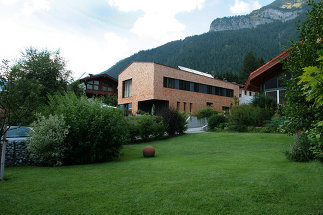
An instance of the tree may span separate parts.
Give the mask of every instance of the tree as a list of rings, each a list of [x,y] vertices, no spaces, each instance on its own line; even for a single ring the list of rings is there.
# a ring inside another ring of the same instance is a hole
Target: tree
[[[37,89],[32,92],[34,96],[29,99],[29,101],[33,107],[31,111],[22,120],[21,118],[21,123],[25,124],[29,124],[35,120],[34,114],[42,109],[43,106],[48,104],[48,95],[53,95],[57,93],[63,94],[67,90],[68,82],[71,80],[70,77],[71,72],[66,69],[66,64],[64,59],[60,55],[59,50],[52,52],[47,50],[43,50],[39,51],[33,48],[29,48],[22,53],[22,57],[18,61],[17,68],[20,72],[22,79],[27,82],[37,86]]]
[[[24,79],[21,72],[17,66],[9,67],[9,61],[3,61],[0,67],[0,131],[0,137],[5,137],[6,131],[11,127],[9,126],[14,124],[19,125],[18,121],[21,119],[32,110],[31,99],[38,93],[36,84]],[[2,145],[1,168],[0,176],[0,180],[3,180],[5,158],[6,142],[5,138],[4,139]]]
[[[316,72],[311,69],[320,67],[320,61],[317,61],[322,50],[323,46],[322,42],[323,30],[322,24],[323,10],[323,2],[308,1],[308,5],[312,6],[311,10],[307,12],[307,17],[300,27],[299,41],[294,41],[290,50],[288,59],[284,63],[284,69],[288,71],[291,75],[291,78],[286,81],[287,87],[287,105],[282,109],[288,120],[284,127],[288,133],[293,134],[300,131],[310,136],[315,133],[316,138],[313,138],[312,144],[314,148],[321,150],[321,157],[322,155],[322,145],[317,145],[320,143],[323,131],[322,125],[320,123],[323,119],[323,106],[320,105],[320,95],[322,88],[322,84],[318,83],[311,86],[313,80],[319,81],[323,74],[319,70]],[[315,96],[319,94],[319,98]],[[308,77],[313,75],[315,77]]]
[[[255,57],[253,52],[251,50],[245,57],[243,61],[243,64],[240,73],[240,83],[242,83],[244,84],[247,80],[251,72],[252,72],[257,69],[265,63],[263,59],[264,58],[257,58]]]
[[[42,109],[42,107],[48,103],[48,96],[58,92],[62,93],[66,90],[70,75],[70,71],[65,69],[65,62],[59,54],[59,51],[52,52],[45,50],[41,51],[31,48],[26,50],[15,65],[9,65],[9,61],[6,60],[2,62],[0,69],[0,133],[0,137],[4,136],[11,125],[29,125],[35,118],[34,114],[38,111]],[[5,145],[5,140],[2,146],[1,167],[1,176],[3,176],[6,144]]]

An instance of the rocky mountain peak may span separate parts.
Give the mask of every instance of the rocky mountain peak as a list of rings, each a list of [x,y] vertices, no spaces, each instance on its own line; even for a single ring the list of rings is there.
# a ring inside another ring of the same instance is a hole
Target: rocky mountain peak
[[[210,32],[215,31],[236,30],[246,28],[254,28],[260,25],[271,23],[277,21],[285,22],[297,18],[301,14],[305,12],[306,0],[277,0],[272,3],[266,6],[254,11],[247,15],[238,16],[230,17],[218,18],[213,21],[210,26]]]

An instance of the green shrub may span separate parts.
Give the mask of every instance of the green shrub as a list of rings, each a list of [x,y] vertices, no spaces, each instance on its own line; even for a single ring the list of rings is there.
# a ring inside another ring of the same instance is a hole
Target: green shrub
[[[142,115],[149,114],[144,111],[142,110],[137,110],[136,114]]]
[[[193,115],[197,117],[197,119],[207,118],[207,119],[213,115],[217,115],[219,112],[215,110],[208,106],[207,107],[197,110]]]
[[[67,148],[64,158],[63,164],[71,164],[90,163],[111,160],[118,157],[122,144],[126,143],[128,139],[127,135],[128,133],[127,129],[128,127],[124,116],[121,109],[104,107],[100,100],[93,99],[89,102],[85,96],[79,98],[70,92],[65,95],[58,95],[50,98],[49,106],[44,111],[45,114],[52,113],[58,115],[63,115],[66,123],[70,127],[69,130],[70,131],[65,140]]]
[[[286,118],[282,116],[276,115],[274,115],[271,120],[266,120],[265,123],[266,123],[265,126],[270,132],[270,133],[281,132],[281,128],[286,120]]]
[[[264,123],[264,121],[270,119],[272,115],[272,113],[270,113],[265,109],[251,105],[245,105],[233,106],[230,113],[229,120],[229,125],[230,129],[237,131],[247,131],[247,127],[250,126],[262,126]]]
[[[299,162],[304,162],[309,161],[314,159],[314,157],[313,153],[310,149],[311,147],[311,143],[306,134],[302,133],[300,134],[296,134],[295,138],[294,143],[291,147],[291,150],[286,152],[286,155],[288,159]]]
[[[263,94],[256,94],[253,98],[251,102],[251,103],[253,106],[262,108],[273,111],[277,109],[277,104],[274,98],[271,96]]]
[[[187,121],[186,123],[187,118],[186,114],[173,109],[164,109],[160,114],[162,118],[167,132],[169,136],[173,136],[176,134],[183,134],[184,132],[187,128]]]
[[[208,120],[208,129],[212,130],[218,127],[221,123],[225,123],[226,122],[226,118],[222,115],[213,115],[209,117]]]
[[[31,156],[34,162],[41,165],[50,166],[58,166],[62,165],[63,159],[65,154],[67,150],[67,146],[65,143],[65,139],[68,134],[68,127],[65,123],[63,116],[49,115],[48,118],[41,116],[32,124],[33,129],[31,131],[30,136],[31,134],[30,142],[28,145],[28,149],[31,153]]]
[[[129,129],[128,129],[131,143],[132,142],[141,141],[146,141],[152,139],[158,139],[163,137],[166,131],[164,124],[161,118],[162,117],[158,117],[149,115],[145,115],[143,116],[135,116],[127,117],[127,118]]]

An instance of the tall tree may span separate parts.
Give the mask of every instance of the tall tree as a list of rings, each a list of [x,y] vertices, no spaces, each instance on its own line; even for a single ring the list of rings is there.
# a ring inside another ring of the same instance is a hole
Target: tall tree
[[[0,67],[0,137],[4,136],[11,125],[28,125],[35,119],[33,114],[48,103],[48,95],[52,95],[59,92],[63,92],[67,89],[67,85],[70,77],[70,71],[66,70],[64,59],[59,55],[59,51],[52,52],[45,50],[41,51],[31,48],[22,53],[21,59],[14,65],[10,66],[8,61],[3,61]],[[6,146],[5,141],[3,141],[2,148],[0,180],[2,180],[4,169],[5,154]]]
[[[322,92],[322,83],[317,82],[322,79],[322,70],[319,69],[321,61],[320,54],[322,55],[323,43],[322,44],[323,32],[323,1],[309,1],[309,5],[313,8],[309,11],[308,11],[306,20],[301,24],[300,31],[299,40],[292,43],[293,48],[289,50],[290,53],[288,58],[284,63],[285,69],[291,74],[291,78],[286,81],[287,87],[287,104],[283,110],[284,114],[287,116],[288,122],[285,126],[286,131],[292,134],[300,130],[310,134],[312,133],[316,135],[318,141],[313,142],[314,147],[319,148],[321,158],[323,161],[323,144],[317,145],[322,142],[323,130],[323,123],[319,123],[323,121],[323,106],[320,101],[320,92]]]
[[[59,50],[55,51],[42,50],[40,51],[34,48],[30,48],[25,50],[15,66],[19,73],[19,78],[34,87],[25,88],[24,90],[25,94],[27,94],[25,99],[29,103],[25,109],[29,111],[24,118],[20,118],[17,123],[28,125],[34,120],[34,113],[38,111],[45,105],[47,105],[48,101],[47,95],[52,95],[58,93],[62,93],[67,90],[68,83],[70,80],[70,76],[71,72],[66,69],[66,63],[64,59],[60,56]]]
[[[256,58],[253,52],[251,50],[245,57],[243,61],[243,64],[240,73],[240,83],[244,84],[247,80],[250,74],[251,73],[255,70],[257,69],[265,63],[263,59],[264,58]]]

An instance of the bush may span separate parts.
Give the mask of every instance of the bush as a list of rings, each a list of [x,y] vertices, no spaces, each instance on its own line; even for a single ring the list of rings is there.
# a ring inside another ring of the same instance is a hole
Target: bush
[[[306,134],[302,133],[300,134],[296,134],[294,143],[291,147],[291,150],[286,152],[286,155],[288,159],[299,162],[304,162],[309,161],[314,159],[314,156],[311,150],[310,151],[311,145],[310,141],[308,138]]]
[[[197,119],[207,118],[207,119],[213,115],[217,115],[219,112],[215,110],[208,106],[208,107],[197,110],[194,114],[195,117],[196,115]]]
[[[256,94],[253,98],[251,102],[251,103],[253,106],[263,108],[268,110],[275,111],[277,108],[277,104],[274,98],[268,95],[262,94]]]
[[[161,118],[162,117],[158,117],[149,115],[145,115],[143,116],[139,116],[127,117],[128,121],[129,130],[129,134],[131,142],[135,142],[138,140],[146,141],[152,139],[158,139],[163,137],[166,131],[164,124]]]
[[[166,109],[161,112],[161,116],[163,120],[166,130],[169,136],[173,136],[176,134],[183,134],[184,132],[187,128],[187,121],[186,123],[187,117],[185,113],[180,113],[179,111],[172,109]]]
[[[229,125],[230,129],[237,131],[247,131],[247,127],[250,126],[261,126],[263,125],[265,120],[267,120],[271,118],[272,114],[266,111],[266,109],[265,109],[251,105],[242,105],[238,106],[233,106],[230,113],[229,120]]]
[[[265,123],[266,123],[265,126],[269,132],[270,133],[278,132],[282,132],[281,128],[285,122],[286,120],[286,118],[282,116],[276,115],[274,115],[271,120],[266,120]]]
[[[66,142],[67,150],[64,157],[63,164],[71,164],[90,163],[111,160],[118,157],[122,144],[126,143],[128,139],[127,135],[128,133],[127,129],[128,127],[124,116],[122,110],[114,108],[103,107],[105,106],[99,101],[101,100],[93,99],[89,102],[85,96],[79,98],[70,92],[65,95],[58,95],[50,98],[49,106],[44,111],[45,114],[52,113],[58,115],[63,115],[66,123],[70,127],[69,131],[70,131],[66,138]]]
[[[36,122],[32,123],[33,130],[32,128],[30,135],[31,135],[30,142],[28,145],[28,149],[31,153],[31,156],[34,162],[41,165],[50,166],[58,166],[62,165],[65,153],[67,151],[67,147],[65,143],[65,139],[68,134],[68,127],[65,123],[63,116],[49,115],[49,117],[40,116]]]
[[[225,123],[226,122],[226,118],[222,115],[213,115],[209,117],[208,122],[208,129],[212,130],[218,127],[220,127],[218,126],[222,123]]]

